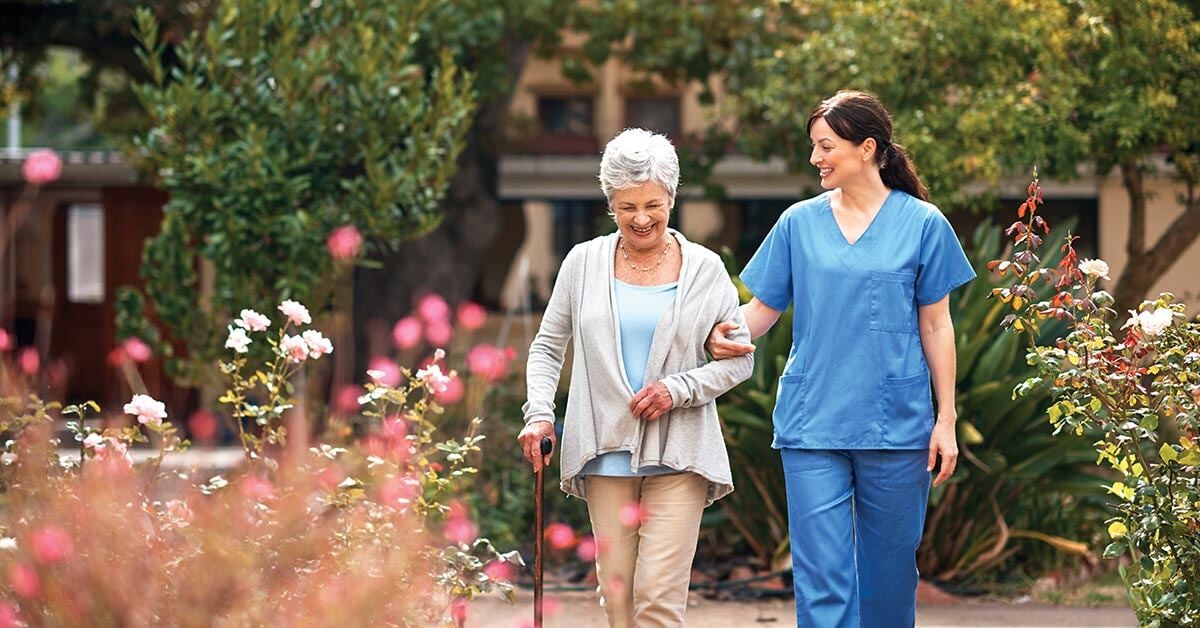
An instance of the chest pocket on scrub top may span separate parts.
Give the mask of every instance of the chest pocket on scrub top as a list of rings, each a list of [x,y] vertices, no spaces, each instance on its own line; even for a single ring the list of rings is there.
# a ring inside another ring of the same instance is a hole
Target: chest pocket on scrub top
[[[898,333],[917,333],[917,319],[915,305],[915,273],[899,272],[871,271],[869,286],[870,330],[875,331]]]

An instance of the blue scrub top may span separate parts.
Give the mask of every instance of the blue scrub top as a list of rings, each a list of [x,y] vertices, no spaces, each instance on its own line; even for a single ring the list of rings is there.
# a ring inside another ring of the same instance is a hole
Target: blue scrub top
[[[917,308],[937,302],[976,276],[950,224],[937,207],[899,190],[893,190],[865,232],[852,246],[846,240],[833,216],[829,193],[795,204],[785,211],[739,277],[753,294],[768,306],[781,311],[794,302],[792,347],[779,386],[773,418],[775,448],[833,449],[926,449],[934,421],[929,371],[919,338]]]

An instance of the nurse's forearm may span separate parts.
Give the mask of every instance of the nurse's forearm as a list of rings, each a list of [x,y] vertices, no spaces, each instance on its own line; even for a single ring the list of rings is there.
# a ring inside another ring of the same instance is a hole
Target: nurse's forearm
[[[944,312],[927,312],[922,307],[920,332],[923,350],[929,367],[938,409],[938,420],[954,422],[957,417],[955,398],[956,368],[956,355],[953,325],[947,307]],[[925,307],[936,308],[936,305]]]
[[[745,319],[752,340],[756,339],[768,331],[778,320],[782,312],[768,306],[757,298],[753,298],[751,301],[741,306],[742,313]]]

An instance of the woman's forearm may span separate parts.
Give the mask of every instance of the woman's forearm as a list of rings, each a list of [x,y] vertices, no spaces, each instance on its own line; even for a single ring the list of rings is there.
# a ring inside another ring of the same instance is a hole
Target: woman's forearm
[[[747,325],[751,340],[756,339],[768,331],[778,320],[782,314],[781,310],[772,309],[756,297],[749,302],[741,306],[741,310]]]

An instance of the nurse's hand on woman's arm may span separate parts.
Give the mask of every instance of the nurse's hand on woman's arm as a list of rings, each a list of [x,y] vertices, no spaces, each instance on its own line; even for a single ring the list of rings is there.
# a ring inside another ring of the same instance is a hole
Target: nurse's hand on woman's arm
[[[528,423],[522,430],[518,436],[518,440],[521,445],[525,457],[532,465],[534,473],[548,465],[553,452],[556,448],[556,436],[553,422],[539,420]],[[542,439],[548,437],[555,445],[551,451],[551,455],[541,456],[540,447]]]
[[[705,348],[714,359],[724,359],[742,356],[754,352],[755,346],[751,344],[734,341],[727,338],[727,334],[738,328],[738,324],[733,321],[724,321],[713,327],[705,344]],[[782,312],[768,306],[757,298],[753,298],[750,302],[741,307],[752,340],[758,338],[773,326],[781,316]]]
[[[633,398],[630,405],[631,411],[634,417],[649,421],[656,420],[673,408],[674,402],[667,387],[660,382],[652,382],[644,386]]]

